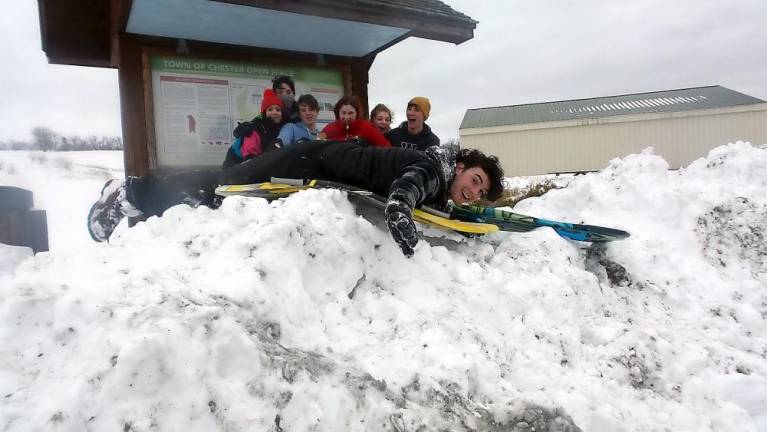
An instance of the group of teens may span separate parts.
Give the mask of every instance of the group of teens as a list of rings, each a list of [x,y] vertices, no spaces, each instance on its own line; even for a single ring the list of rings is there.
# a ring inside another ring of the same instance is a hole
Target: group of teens
[[[282,76],[274,78],[272,88],[264,90],[260,110],[260,114],[250,121],[241,123],[234,130],[235,139],[227,153],[223,168],[231,167],[272,149],[291,146],[303,140],[328,140],[337,141],[360,140],[371,146],[384,147],[399,147],[422,150],[434,145],[439,145],[439,139],[425,122],[431,110],[430,101],[424,97],[414,97],[408,102],[405,121],[396,128],[391,129],[392,111],[384,104],[377,104],[370,113],[370,120],[364,119],[361,101],[356,96],[343,96],[334,106],[335,120],[320,130],[316,127],[320,109],[317,99],[310,94],[304,94],[295,100],[295,84],[290,77]]]
[[[106,242],[123,217],[161,216],[165,210],[179,204],[200,205],[217,208],[220,202],[215,192],[217,185],[259,183],[274,178],[312,178],[349,184],[387,197],[384,212],[385,222],[392,237],[406,257],[413,256],[418,237],[412,210],[423,204],[447,210],[451,201],[457,205],[475,202],[482,198],[497,200],[503,189],[503,171],[497,158],[473,149],[456,149],[439,147],[439,140],[425,123],[431,108],[427,98],[414,97],[407,104],[406,121],[394,128],[390,128],[392,112],[382,104],[374,107],[370,121],[364,119],[360,101],[354,96],[343,96],[334,107],[335,121],[318,131],[319,104],[313,96],[307,94],[294,101],[295,87],[291,78],[278,77],[264,93],[259,116],[248,122],[240,123],[233,132],[235,139],[227,153],[223,169],[193,170],[108,180],[88,214],[88,230],[94,240]],[[282,151],[269,151],[282,147]]]

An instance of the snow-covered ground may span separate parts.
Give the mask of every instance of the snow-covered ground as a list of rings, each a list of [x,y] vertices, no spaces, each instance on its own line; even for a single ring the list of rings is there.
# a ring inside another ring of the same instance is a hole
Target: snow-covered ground
[[[119,151],[86,151],[45,153],[37,151],[32,152],[20,151],[0,151],[0,185],[19,187],[33,191],[35,208],[45,210],[48,222],[50,250],[65,253],[75,253],[82,248],[92,245],[85,222],[90,206],[98,195],[105,181],[110,178],[123,176],[123,153]]]
[[[179,206],[132,228],[121,224],[109,244],[89,243],[84,227],[85,214],[107,176],[119,176],[119,159],[83,162],[108,168],[85,172],[76,154],[71,170],[44,162],[33,169],[0,152],[0,183],[30,187],[51,221],[52,251],[22,260],[18,250],[0,246],[0,431],[58,430],[191,431],[230,430],[313,431],[530,430],[643,431],[767,431],[767,150],[740,143],[718,148],[681,171],[669,171],[666,162],[649,152],[612,161],[602,172],[571,178],[567,187],[520,203],[516,211],[547,218],[611,226],[631,231],[632,237],[600,248],[565,240],[546,228],[523,234],[500,233],[447,246],[420,242],[413,259],[405,259],[384,230],[359,217],[339,191],[310,190],[271,204],[259,199],[229,197],[219,210]]]

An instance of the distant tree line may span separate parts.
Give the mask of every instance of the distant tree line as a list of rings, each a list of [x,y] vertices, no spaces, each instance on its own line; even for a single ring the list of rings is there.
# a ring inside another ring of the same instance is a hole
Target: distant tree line
[[[32,141],[11,140],[5,141],[0,141],[0,150],[30,150],[53,151],[72,151],[95,150],[123,150],[123,143],[121,137],[109,136],[98,136],[92,135],[84,137],[78,136],[65,136],[61,135],[49,128],[45,127],[36,127],[31,130],[32,136]]]
[[[441,145],[447,147],[452,147],[459,151],[460,147],[460,140],[457,138],[449,138],[446,142],[442,142]]]

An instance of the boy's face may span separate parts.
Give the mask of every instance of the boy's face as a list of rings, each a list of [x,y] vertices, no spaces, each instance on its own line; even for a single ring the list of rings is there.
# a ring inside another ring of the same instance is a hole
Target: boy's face
[[[449,189],[449,194],[454,203],[459,205],[472,203],[487,195],[490,185],[489,178],[486,172],[480,167],[465,168],[463,163],[459,162],[456,166],[455,177]]]
[[[409,129],[419,129],[423,126],[424,122],[424,116],[419,107],[414,104],[408,105],[406,115]]]
[[[318,116],[318,111],[309,106],[305,104],[300,104],[299,109],[299,115],[301,120],[305,125],[312,126],[316,124],[317,114]]]
[[[344,123],[348,124],[357,119],[357,114],[356,110],[353,106],[349,105],[342,105],[339,111],[339,119]]]
[[[281,83],[278,88],[275,89],[276,94],[280,97],[284,96],[288,96],[291,98],[295,95],[291,88],[287,83]]]
[[[278,123],[281,121],[282,115],[282,111],[279,105],[269,105],[266,109],[265,114],[267,118],[271,119],[274,123]]]

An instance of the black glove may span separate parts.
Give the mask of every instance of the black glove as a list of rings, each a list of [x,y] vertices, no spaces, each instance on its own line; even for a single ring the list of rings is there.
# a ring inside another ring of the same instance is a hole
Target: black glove
[[[403,200],[393,197],[387,201],[385,211],[386,223],[391,235],[402,251],[405,256],[409,258],[413,256],[415,247],[418,241],[417,230],[412,218],[412,211],[409,205]]]
[[[244,122],[240,122],[234,130],[233,135],[237,138],[249,137],[254,131],[254,125],[250,122],[246,121]]]

